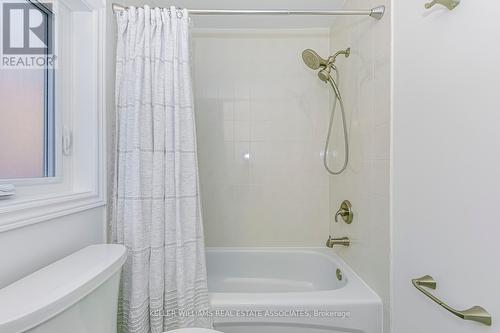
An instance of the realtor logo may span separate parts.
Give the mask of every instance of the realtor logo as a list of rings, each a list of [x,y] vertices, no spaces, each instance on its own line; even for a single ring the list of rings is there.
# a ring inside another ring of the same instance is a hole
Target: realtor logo
[[[54,36],[53,3],[47,3],[13,0],[15,1],[1,0],[2,4],[1,23],[2,31],[2,55],[1,68],[54,68],[56,58],[54,54]]]
[[[3,34],[3,54],[19,55],[36,54],[47,55],[53,53],[53,45],[52,8],[52,4],[48,3],[38,3],[34,4],[28,2],[22,3],[8,2],[4,2],[2,10]]]

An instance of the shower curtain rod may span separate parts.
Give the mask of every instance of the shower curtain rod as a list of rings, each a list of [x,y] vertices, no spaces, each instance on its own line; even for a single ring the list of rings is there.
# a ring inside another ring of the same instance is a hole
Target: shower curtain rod
[[[247,10],[223,9],[188,9],[189,15],[314,15],[318,16],[343,15],[365,15],[373,18],[379,20],[383,17],[385,10],[385,6],[379,6],[366,10],[293,10],[282,9],[276,10],[253,10],[255,9]],[[112,5],[112,9],[115,13],[123,11],[127,9],[127,7],[114,3]]]

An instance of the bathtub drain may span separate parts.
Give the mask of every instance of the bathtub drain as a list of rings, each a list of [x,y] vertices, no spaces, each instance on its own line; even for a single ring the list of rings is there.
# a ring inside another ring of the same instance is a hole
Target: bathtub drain
[[[336,276],[339,281],[342,281],[343,275],[341,270],[340,269],[336,269]]]

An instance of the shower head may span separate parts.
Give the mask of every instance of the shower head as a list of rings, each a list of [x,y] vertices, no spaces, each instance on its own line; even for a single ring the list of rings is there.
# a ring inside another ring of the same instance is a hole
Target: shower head
[[[319,76],[320,80],[326,83],[327,83],[330,78],[330,75],[331,67],[327,67],[322,69],[318,72],[318,78]]]
[[[327,59],[324,59],[318,55],[315,51],[311,49],[307,49],[302,52],[302,58],[305,64],[310,68],[314,70],[320,69],[325,70],[330,67],[333,67],[335,70],[334,62],[335,64],[336,58],[340,55],[344,55],[346,58],[349,57],[351,49],[347,48],[348,49],[338,51]]]
[[[324,67],[326,67],[328,63],[328,60],[326,60],[320,57],[314,50],[310,49],[307,49],[302,52],[302,58],[305,64],[310,68],[314,70],[316,70],[323,66]]]
[[[346,58],[349,57],[351,49],[347,47],[347,49],[339,51],[332,55],[327,59],[321,58],[315,51],[311,49],[307,49],[302,52],[302,57],[305,64],[310,68],[314,70],[318,70],[318,76],[320,80],[326,83],[331,82],[338,97],[339,95],[338,89],[330,74],[332,69],[336,71],[337,69],[335,65],[336,58],[340,55],[344,55]]]

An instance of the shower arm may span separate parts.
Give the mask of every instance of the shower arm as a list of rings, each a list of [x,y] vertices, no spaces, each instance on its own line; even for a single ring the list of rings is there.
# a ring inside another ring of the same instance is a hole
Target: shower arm
[[[350,53],[350,47],[344,50],[341,50],[337,52],[331,57],[332,59],[332,63],[335,62],[336,58],[340,55],[345,55],[346,58],[349,57]]]

